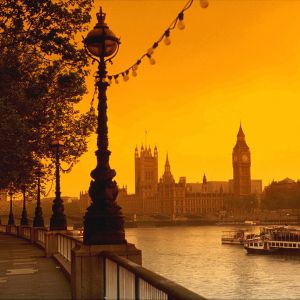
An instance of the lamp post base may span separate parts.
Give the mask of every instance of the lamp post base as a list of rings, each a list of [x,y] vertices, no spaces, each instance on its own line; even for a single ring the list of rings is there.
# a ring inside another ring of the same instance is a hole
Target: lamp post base
[[[55,198],[53,202],[53,204],[52,209],[53,213],[50,220],[50,230],[67,230],[67,224],[66,217],[64,213],[64,208],[62,200],[59,198]]]
[[[87,245],[95,245],[118,244],[126,244],[125,233],[123,227],[124,222],[123,217],[117,214],[119,212],[119,208],[116,204],[116,207],[111,207],[105,210],[97,208],[95,204],[91,204],[84,218],[84,238],[83,243]]]
[[[40,207],[36,207],[35,212],[35,216],[33,222],[33,227],[44,227],[44,221],[42,213],[42,208]]]
[[[8,221],[8,225],[15,225],[15,223],[13,214],[10,213],[9,216]]]
[[[28,226],[28,223],[27,214],[26,210],[23,210],[22,213],[20,224],[22,226]]]
[[[67,226],[66,217],[65,215],[52,215],[50,221],[50,230],[67,230]]]
[[[96,245],[119,244],[126,244],[127,242],[125,238],[124,223],[124,219],[121,211],[121,207],[117,205],[116,200],[118,192],[116,181],[112,181],[110,176],[107,181],[92,181],[90,186],[89,193],[92,200],[92,204],[88,208],[84,218],[84,230],[83,243],[86,245]]]

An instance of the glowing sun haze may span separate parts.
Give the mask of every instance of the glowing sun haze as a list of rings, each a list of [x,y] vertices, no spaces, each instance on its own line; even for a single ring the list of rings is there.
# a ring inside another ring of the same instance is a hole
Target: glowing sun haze
[[[233,177],[231,155],[241,120],[252,157],[252,179],[262,179],[265,185],[274,179],[279,180],[288,176],[294,179],[300,178],[300,120],[299,116],[300,108],[300,1],[277,0],[257,1],[210,0],[207,10],[200,7],[199,0],[195,0],[192,6],[185,14],[185,30],[174,30],[171,34],[171,46],[161,44],[154,54],[156,63],[153,67],[146,59],[139,67],[137,76],[124,83],[121,78],[119,85],[112,84],[108,89],[109,147],[111,151],[111,167],[117,171],[116,180],[120,186],[127,185],[129,192],[134,192],[134,148],[145,142],[145,130],[148,130],[147,145],[157,145],[159,153],[159,175],[163,170],[166,155],[168,151],[172,172],[177,181],[180,176],[186,176],[188,182],[200,182],[205,171],[208,180],[227,180]],[[112,65],[108,65],[108,74],[118,73],[127,69],[158,39],[185,5],[186,0],[150,1],[101,0],[101,5],[106,15],[106,21],[110,28],[121,40],[120,50]],[[80,190],[88,190],[90,179],[89,173],[96,165],[95,152],[95,136],[89,143],[89,152],[82,157],[71,173],[62,175],[62,195],[78,196]],[[79,107],[84,111],[88,110],[94,87],[92,75],[88,80],[89,93]],[[96,1],[90,28],[95,25],[95,13],[99,10],[100,2]]]

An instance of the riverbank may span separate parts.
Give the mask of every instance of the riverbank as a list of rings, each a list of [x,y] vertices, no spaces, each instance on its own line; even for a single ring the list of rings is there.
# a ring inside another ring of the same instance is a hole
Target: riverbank
[[[161,227],[184,226],[207,226],[211,225],[216,226],[250,226],[257,225],[255,226],[264,225],[300,225],[298,221],[292,221],[287,222],[287,220],[279,220],[257,221],[223,221],[215,220],[195,219],[190,220],[169,220],[151,221],[125,221],[125,228],[134,228],[157,227]]]

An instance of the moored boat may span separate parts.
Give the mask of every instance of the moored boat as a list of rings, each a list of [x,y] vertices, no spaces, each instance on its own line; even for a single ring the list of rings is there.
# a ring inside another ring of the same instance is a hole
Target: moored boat
[[[222,233],[221,240],[222,244],[230,244],[239,245],[243,245],[245,240],[248,238],[254,237],[253,236],[253,234],[251,234],[247,233],[247,231],[243,229],[239,229],[237,230],[223,231]]]
[[[300,230],[286,226],[273,226],[269,227],[262,227],[259,235],[252,238],[246,239],[244,243],[244,247],[248,253],[266,254],[275,253],[296,253],[300,254]]]

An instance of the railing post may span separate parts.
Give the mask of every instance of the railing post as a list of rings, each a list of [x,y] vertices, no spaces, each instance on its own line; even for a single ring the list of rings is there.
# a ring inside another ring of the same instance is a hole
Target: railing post
[[[72,249],[71,266],[71,279],[72,299],[105,299],[105,259],[100,253],[104,251],[109,251],[114,253],[119,256],[126,258],[136,263],[141,265],[141,251],[136,248],[133,244],[125,243],[127,244],[105,245],[80,245]]]
[[[120,298],[120,268],[118,263],[117,265],[117,299],[119,300]]]
[[[136,274],[135,276],[135,299],[140,299],[139,284],[139,278]]]
[[[66,233],[66,231],[49,231],[45,232],[45,251],[46,257],[50,257],[57,253],[58,253],[58,233]]]
[[[30,239],[31,243],[36,243],[38,237],[37,236],[37,232],[38,232],[36,228],[35,227],[31,227],[31,233],[30,237],[31,237]]]

